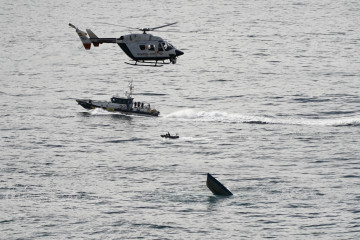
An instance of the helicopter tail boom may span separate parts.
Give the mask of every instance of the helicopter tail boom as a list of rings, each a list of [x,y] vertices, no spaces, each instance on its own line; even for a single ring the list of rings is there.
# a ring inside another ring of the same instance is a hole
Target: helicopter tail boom
[[[116,43],[116,38],[102,38],[96,37],[98,36],[89,29],[86,29],[86,31],[88,34],[90,38],[90,41],[93,43],[94,47],[98,47],[100,45],[98,44],[107,43]]]
[[[87,32],[90,38],[90,40],[96,48],[97,46],[98,48],[99,44],[106,43],[116,43],[116,38],[101,38],[97,37],[97,35],[89,29],[86,29]]]
[[[90,40],[94,39],[98,39],[98,38],[90,29],[86,29],[86,31],[88,34],[90,38],[91,39],[89,40],[93,43],[94,47],[98,47],[99,45],[99,43],[98,42],[94,42]]]
[[[73,24],[69,23],[69,26],[75,29],[79,37],[82,42],[84,47],[86,50],[90,50],[91,48],[91,44],[95,45],[93,46],[98,48],[99,44],[106,43],[116,43],[116,38],[98,38],[96,34],[91,31],[90,29],[86,29],[86,32],[83,31],[74,26]]]

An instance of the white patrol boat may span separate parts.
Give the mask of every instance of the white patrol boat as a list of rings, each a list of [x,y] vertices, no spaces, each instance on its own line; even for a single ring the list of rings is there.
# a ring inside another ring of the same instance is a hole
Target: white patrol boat
[[[124,98],[117,95],[112,97],[110,102],[108,101],[103,101],[87,99],[76,99],[77,103],[86,109],[91,109],[100,108],[104,109],[108,111],[113,111],[126,113],[133,114],[141,114],[153,116],[157,116],[161,113],[154,108],[151,108],[149,103],[139,102],[134,102],[132,97],[133,87],[132,80],[129,84],[130,91],[128,93],[126,90]]]

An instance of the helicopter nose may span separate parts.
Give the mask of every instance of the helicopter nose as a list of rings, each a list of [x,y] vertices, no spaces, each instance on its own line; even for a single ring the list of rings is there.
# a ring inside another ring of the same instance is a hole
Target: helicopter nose
[[[175,50],[175,52],[176,56],[180,56],[184,54],[185,53],[179,50]]]

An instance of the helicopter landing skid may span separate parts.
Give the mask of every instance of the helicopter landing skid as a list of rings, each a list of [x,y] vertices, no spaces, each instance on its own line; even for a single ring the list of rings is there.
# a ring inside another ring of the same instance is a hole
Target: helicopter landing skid
[[[129,65],[135,66],[139,66],[152,67],[160,67],[165,66],[161,63],[162,64],[154,64],[144,63],[140,62],[142,63],[137,62],[139,63],[124,62],[125,63]]]
[[[146,61],[140,60],[142,61],[130,60],[134,62],[124,62],[127,64],[137,66],[147,66],[156,67],[160,67],[166,64],[170,64],[172,62],[166,62],[162,60],[158,61]]]

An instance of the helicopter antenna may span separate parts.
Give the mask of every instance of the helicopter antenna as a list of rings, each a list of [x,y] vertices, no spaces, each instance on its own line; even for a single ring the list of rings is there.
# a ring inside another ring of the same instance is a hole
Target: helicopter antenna
[[[171,23],[164,25],[152,28],[140,28],[137,30],[143,31],[143,34],[146,34],[147,31],[153,31],[153,30],[169,26],[179,23],[177,22],[173,22],[175,23]]]

